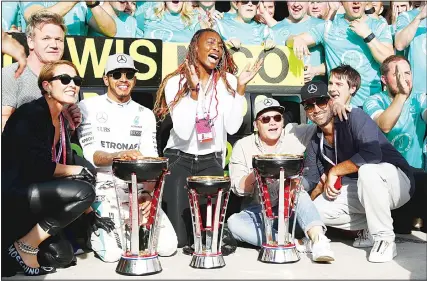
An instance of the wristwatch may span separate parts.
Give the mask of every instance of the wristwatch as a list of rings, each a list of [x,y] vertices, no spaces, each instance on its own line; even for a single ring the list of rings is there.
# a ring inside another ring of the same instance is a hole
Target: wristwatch
[[[85,5],[89,8],[93,8],[99,5],[100,5],[100,1],[95,1],[95,3],[90,5],[91,4],[87,4]]]
[[[364,37],[364,42],[367,43],[371,42],[375,37],[376,37],[374,33],[369,34],[365,39]]]

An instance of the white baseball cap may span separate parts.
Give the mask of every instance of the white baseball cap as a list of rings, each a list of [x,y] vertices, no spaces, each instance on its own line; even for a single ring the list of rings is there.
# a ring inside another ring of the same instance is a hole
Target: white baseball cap
[[[138,68],[135,68],[134,61],[131,56],[121,53],[117,53],[119,54],[110,55],[107,60],[104,73],[106,74],[114,70],[119,69],[132,69],[138,72]]]
[[[278,101],[272,98],[265,98],[255,103],[254,110],[254,118],[257,118],[260,113],[267,110],[267,109],[271,109],[276,110],[282,113],[283,114],[285,110],[285,108],[284,107],[280,105]]]

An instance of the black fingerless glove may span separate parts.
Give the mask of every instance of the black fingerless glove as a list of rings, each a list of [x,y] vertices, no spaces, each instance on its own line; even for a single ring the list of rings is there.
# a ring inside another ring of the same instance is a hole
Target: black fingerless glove
[[[90,172],[90,170],[85,167],[83,167],[83,168],[79,174],[77,175],[72,175],[65,178],[70,179],[76,179],[80,180],[85,181],[95,186],[96,184],[96,175],[92,174],[92,172]]]
[[[94,210],[86,215],[87,216],[90,228],[95,232],[96,231],[100,228],[106,230],[104,231],[110,232],[115,229],[115,225],[112,219],[108,217],[102,217],[96,213]]]

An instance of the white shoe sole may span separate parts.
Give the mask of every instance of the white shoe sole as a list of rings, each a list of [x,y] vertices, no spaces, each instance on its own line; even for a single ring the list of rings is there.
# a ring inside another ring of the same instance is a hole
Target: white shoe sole
[[[313,256],[313,261],[318,262],[330,262],[335,261],[334,257],[330,256],[320,256],[315,259]]]
[[[383,263],[392,261],[397,255],[397,252],[396,247],[393,252],[393,257],[389,260],[371,260],[370,256],[369,255],[368,261],[374,263]]]

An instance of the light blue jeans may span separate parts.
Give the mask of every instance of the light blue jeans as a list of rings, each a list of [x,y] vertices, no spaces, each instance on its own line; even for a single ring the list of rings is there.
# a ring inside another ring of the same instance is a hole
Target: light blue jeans
[[[257,246],[261,246],[265,241],[265,236],[263,219],[262,214],[262,208],[260,204],[254,205],[247,208],[238,213],[231,215],[228,219],[227,223],[228,227],[235,239],[241,242],[245,242]],[[307,231],[311,229],[314,226],[321,226],[326,233],[326,226],[322,221],[319,214],[310,197],[306,191],[301,191],[299,197],[297,205],[297,215],[296,219],[299,226],[304,232],[305,235],[308,239]],[[274,239],[277,239],[277,220],[275,220],[273,227],[274,230],[273,235]],[[293,221],[294,219],[292,214],[290,221],[289,233],[291,233]],[[273,208],[273,212],[277,215],[277,206]]]

